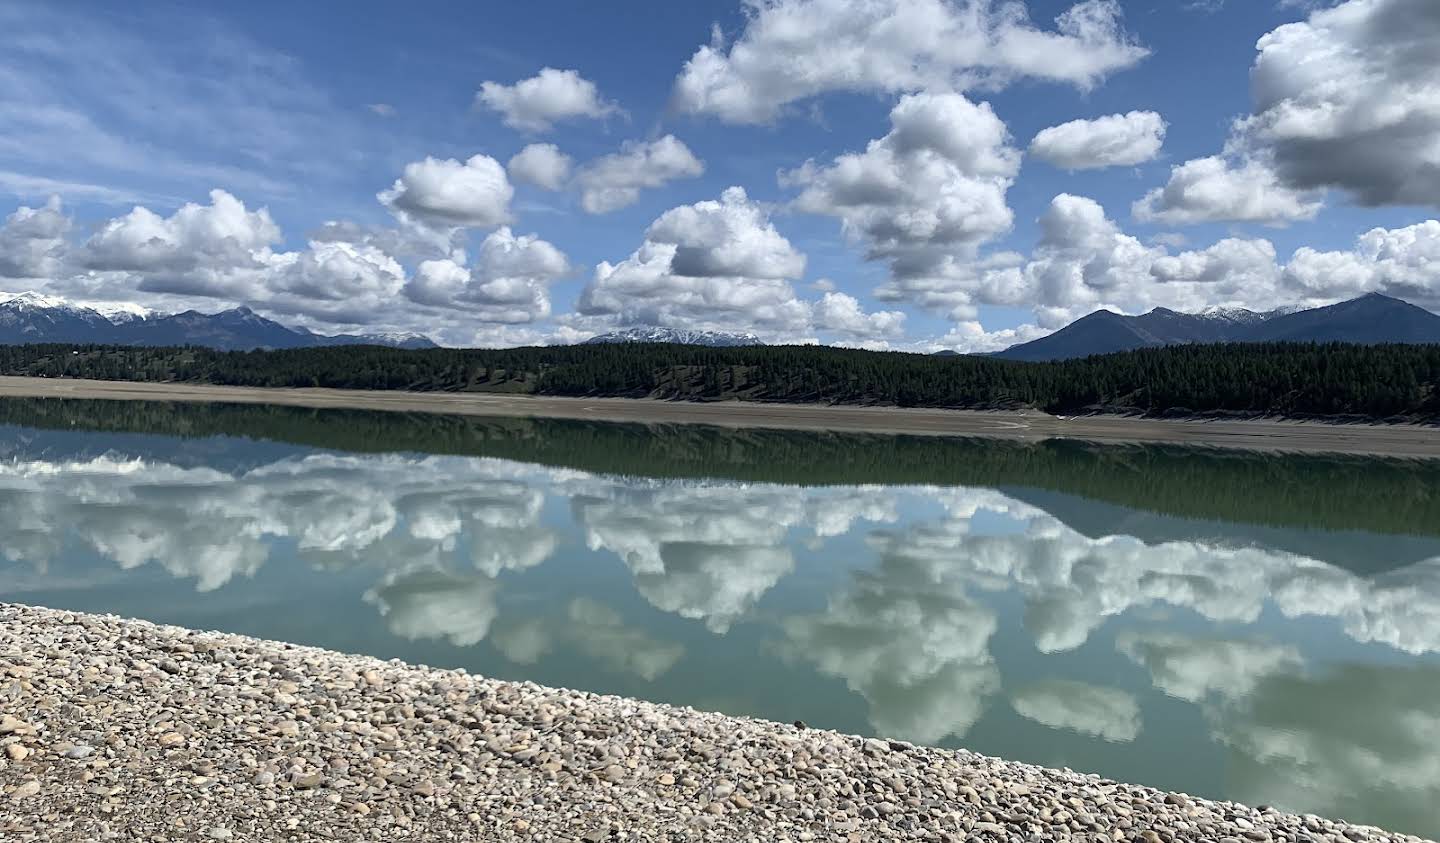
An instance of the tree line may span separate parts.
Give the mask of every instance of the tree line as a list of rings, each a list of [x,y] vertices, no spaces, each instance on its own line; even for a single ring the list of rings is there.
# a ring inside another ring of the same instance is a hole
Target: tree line
[[[1440,420],[1440,346],[1278,343],[1170,346],[1047,363],[1008,361],[982,356],[945,357],[812,346],[716,348],[662,344],[624,344],[492,349],[398,349],[375,347],[331,347],[267,351],[225,352],[199,348],[150,348],[55,344],[0,347],[0,374],[251,386],[430,391],[498,391],[560,396],[611,396],[695,400],[741,400],[971,409],[1034,408],[1054,413],[1119,412],[1159,415],[1260,414],[1299,417]]]
[[[239,458],[255,453],[254,441],[364,453],[416,453],[497,458],[591,472],[673,480],[711,479],[804,486],[869,484],[995,488],[1059,515],[1067,511],[1074,528],[1097,536],[1120,524],[1136,529],[1136,511],[1189,519],[1199,524],[1216,521],[1284,528],[1440,537],[1440,462],[1331,455],[1277,455],[1173,446],[1104,446],[1062,440],[1028,443],[964,438],[606,423],[589,421],[299,408],[265,405],[16,398],[0,401],[0,423],[29,431],[9,438],[54,460],[132,451],[182,464],[223,465],[227,453]],[[158,434],[174,440],[126,441],[94,434]],[[1403,559],[1369,559],[1375,571],[1399,565]],[[54,439],[38,439],[34,431],[56,431]],[[258,450],[273,457],[276,447]]]

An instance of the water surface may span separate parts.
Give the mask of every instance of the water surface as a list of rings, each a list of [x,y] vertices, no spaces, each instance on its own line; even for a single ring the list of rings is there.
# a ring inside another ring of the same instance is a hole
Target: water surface
[[[228,406],[0,400],[0,599],[230,631],[482,673],[978,751],[1209,796],[1336,816],[1437,838],[1440,824],[1440,463],[1241,454],[1213,451],[617,425]]]

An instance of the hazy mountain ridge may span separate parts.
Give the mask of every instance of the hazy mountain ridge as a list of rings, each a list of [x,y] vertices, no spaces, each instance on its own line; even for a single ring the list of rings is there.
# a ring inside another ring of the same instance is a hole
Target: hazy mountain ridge
[[[261,316],[245,306],[210,314],[192,310],[174,314],[158,313],[139,306],[109,303],[91,305],[30,292],[14,295],[0,294],[0,344],[54,343],[105,344],[151,346],[202,346],[219,350],[278,349],[344,345],[378,345],[401,348],[433,348],[437,344],[420,334],[393,333],[324,335],[302,328],[293,328]]]
[[[1349,301],[1313,309],[1282,308],[1262,313],[1236,308],[1211,308],[1198,314],[1185,314],[1160,307],[1140,316],[1127,316],[1103,309],[1087,315],[1048,336],[1011,347],[993,355],[1002,359],[1029,361],[1064,360],[1150,347],[1198,343],[1303,342],[1345,342],[1371,345],[1389,343],[1440,343],[1440,315],[1392,297],[1374,293]]]

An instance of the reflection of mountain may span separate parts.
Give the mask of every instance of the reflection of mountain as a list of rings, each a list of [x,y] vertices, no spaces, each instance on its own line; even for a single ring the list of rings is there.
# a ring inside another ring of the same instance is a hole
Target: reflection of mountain
[[[10,399],[0,402],[0,422],[63,430],[164,433],[182,437],[235,436],[365,452],[411,452],[487,456],[591,472],[662,478],[709,478],[812,486],[856,483],[1030,488],[1079,496],[1137,510],[1178,517],[1280,527],[1440,536],[1440,462],[1337,457],[1280,456],[1167,447],[1102,447],[1070,442],[1031,444],[918,437],[606,424],[557,420],[501,419],[251,406]],[[80,439],[74,447],[94,448]],[[225,448],[210,439],[205,447]]]

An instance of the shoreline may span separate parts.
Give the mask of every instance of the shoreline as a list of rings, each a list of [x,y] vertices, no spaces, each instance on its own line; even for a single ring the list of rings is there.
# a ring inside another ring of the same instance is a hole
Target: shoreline
[[[580,398],[497,394],[236,387],[178,383],[154,383],[0,376],[0,398],[18,397],[265,404],[323,409],[330,408],[506,417],[525,417],[650,424],[697,424],[723,427],[933,436],[976,437],[1038,442],[1051,439],[1070,439],[1105,444],[1161,444],[1294,453],[1324,453],[1407,458],[1440,458],[1440,427],[1403,424],[1367,424],[1261,419],[1153,419],[1124,416],[1057,417],[1038,411],[986,411],[738,402],[701,403],[622,398]]]
[[[703,839],[772,841],[875,840],[996,841],[1014,839],[1297,841],[1413,843],[1421,839],[1365,826],[1205,800],[953,750],[943,750],[523,683],[515,683],[228,634],[194,631],[137,621],[0,602],[0,833],[13,840],[183,839],[248,841],[342,839],[644,841]]]

